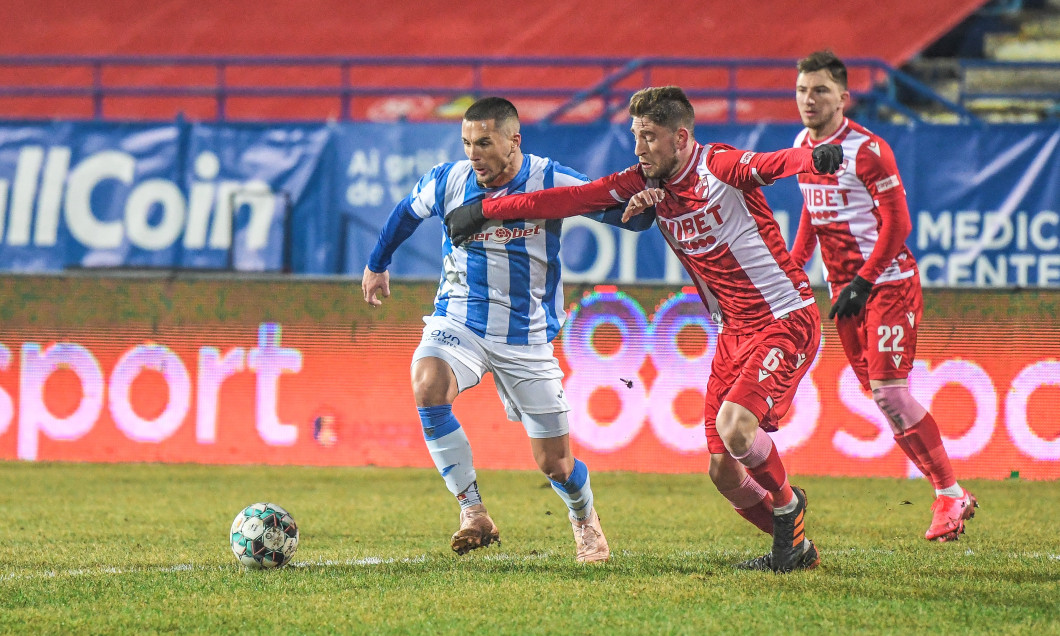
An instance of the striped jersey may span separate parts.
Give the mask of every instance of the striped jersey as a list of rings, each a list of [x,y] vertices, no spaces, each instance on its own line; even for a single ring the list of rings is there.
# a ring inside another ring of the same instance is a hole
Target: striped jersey
[[[914,257],[904,243],[912,227],[903,185],[892,150],[883,139],[847,118],[839,129],[827,139],[812,140],[805,128],[796,138],[794,147],[812,148],[819,144],[838,143],[842,145],[844,160],[835,175],[799,174],[798,179],[804,202],[799,227],[791,253],[797,264],[804,266],[811,256],[816,243],[820,243],[825,276],[834,294],[858,275],[872,283],[900,280],[916,275],[917,269]]]
[[[490,221],[463,246],[454,247],[447,234],[443,233],[443,267],[435,300],[434,315],[450,317],[487,340],[520,345],[549,343],[559,331],[565,319],[560,257],[561,220],[521,220],[517,221]],[[443,219],[454,208],[481,199],[584,183],[588,177],[547,158],[524,153],[522,167],[510,182],[495,189],[479,186],[470,162],[465,160],[437,165],[421,178],[407,199],[413,213],[422,220],[434,216]]]
[[[656,223],[671,248],[689,273],[714,321],[733,334],[752,333],[795,310],[815,303],[806,274],[791,261],[778,225],[760,188],[778,178],[813,170],[811,152],[800,148],[761,153],[739,150],[725,144],[696,145],[693,154],[677,175],[664,181],[646,177],[639,164],[579,187],[560,188],[483,203],[486,218],[552,217],[571,216],[625,202],[645,188],[663,188],[668,194],[655,208]]]

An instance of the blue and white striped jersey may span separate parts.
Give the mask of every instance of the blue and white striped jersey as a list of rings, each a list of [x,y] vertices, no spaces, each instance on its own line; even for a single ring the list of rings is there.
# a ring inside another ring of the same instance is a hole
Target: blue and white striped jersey
[[[559,331],[565,319],[560,257],[561,220],[539,220],[510,221],[488,220],[482,231],[460,247],[454,247],[447,234],[443,234],[443,269],[436,298],[434,315],[449,316],[486,339],[511,344],[537,344],[550,342]],[[479,186],[469,160],[439,164],[421,178],[412,193],[399,202],[386,221],[367,265],[370,271],[380,273],[387,270],[395,251],[425,219],[435,215],[442,219],[455,208],[482,198],[581,184],[588,181],[587,177],[550,159],[524,154],[520,172],[503,187],[488,189]],[[621,207],[587,214],[589,218],[632,231],[643,231],[654,226],[655,214],[641,213],[626,223],[621,223]]]
[[[538,344],[552,341],[565,320],[564,301],[559,253],[562,221],[488,221],[480,233],[460,247],[454,247],[448,236],[443,234],[443,269],[435,302],[435,315],[445,315],[463,324],[473,332],[489,340],[514,344]],[[440,164],[423,176],[408,198],[415,215],[421,219],[436,216],[442,218],[454,208],[481,198],[502,196],[511,193],[535,191],[555,186],[578,185],[588,181],[587,177],[549,159],[525,153],[521,169],[509,183],[499,188],[483,189],[477,182],[469,160]]]

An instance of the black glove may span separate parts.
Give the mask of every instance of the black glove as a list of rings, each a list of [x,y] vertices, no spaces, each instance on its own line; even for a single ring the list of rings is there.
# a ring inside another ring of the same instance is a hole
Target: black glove
[[[812,151],[813,164],[816,171],[821,174],[834,174],[839,168],[843,159],[843,153],[841,145],[837,144],[823,144],[815,147]]]
[[[453,245],[460,246],[474,235],[480,231],[487,221],[483,213],[481,199],[472,203],[460,206],[454,209],[443,219]]]
[[[855,276],[853,280],[842,290],[833,304],[829,313],[829,318],[843,318],[855,316],[863,310],[870,294],[873,284],[859,276]]]

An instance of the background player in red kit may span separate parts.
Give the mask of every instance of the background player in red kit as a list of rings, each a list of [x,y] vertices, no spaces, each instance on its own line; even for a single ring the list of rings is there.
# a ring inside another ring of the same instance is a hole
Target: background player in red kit
[[[786,470],[769,435],[791,404],[799,381],[809,368],[820,343],[820,320],[806,274],[791,261],[778,226],[759,187],[800,172],[833,173],[843,159],[839,145],[825,145],[813,150],[796,148],[767,153],[745,152],[723,144],[698,144],[693,135],[695,112],[680,87],[642,89],[632,97],[629,105],[638,164],[584,185],[482,201],[455,209],[445,220],[454,245],[473,235],[485,219],[561,218],[627,204],[625,220],[654,206],[659,230],[688,271],[713,319],[721,325],[706,394],[705,420],[712,482],[743,516],[774,538],[771,552],[738,567],[784,572],[815,567],[820,562],[817,549],[804,533],[805,493],[789,485]]]
[[[797,265],[806,266],[819,240],[827,279],[834,302],[828,316],[836,319],[837,332],[853,369],[891,425],[895,441],[912,462],[932,481],[936,493],[931,524],[924,536],[929,540],[948,541],[957,539],[977,505],[976,498],[957,483],[937,425],[931,414],[910,395],[907,378],[912,368],[922,308],[922,294],[917,264],[904,242],[912,227],[903,186],[891,148],[885,141],[843,115],[849,97],[845,64],[829,51],[818,51],[799,61],[795,96],[805,130],[796,138],[795,147],[811,149],[823,144],[842,144],[846,159],[835,175],[798,175],[804,205],[791,256]]]

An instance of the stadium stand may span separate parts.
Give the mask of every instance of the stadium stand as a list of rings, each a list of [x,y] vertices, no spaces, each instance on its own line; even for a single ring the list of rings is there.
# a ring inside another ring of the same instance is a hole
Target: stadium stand
[[[146,5],[128,0],[88,0],[75,11],[57,0],[3,3],[0,19],[7,27],[0,43],[0,86],[85,87],[96,83],[121,90],[147,83],[199,87],[197,95],[136,95],[134,90],[108,100],[103,116],[118,119],[168,119],[179,113],[196,120],[218,117],[212,90],[223,87],[252,87],[264,83],[292,87],[335,87],[349,71],[334,63],[317,66],[231,64],[219,72],[215,65],[147,66],[121,63],[102,70],[59,63],[20,66],[12,56],[68,55],[87,56],[452,56],[582,58],[784,58],[793,60],[815,48],[829,47],[845,58],[874,58],[893,66],[902,65],[980,8],[985,0],[905,0],[887,3],[860,0],[844,3],[810,0],[798,3],[775,0],[757,3],[752,11],[740,3],[680,1],[667,4],[665,15],[646,14],[642,3],[596,0],[574,4],[533,2],[503,7],[481,0],[461,3],[458,9],[423,0],[387,4],[385,9],[365,10],[363,4],[329,0],[307,3],[256,3],[228,0],[211,3],[209,12],[192,0],[178,0]],[[227,101],[225,115],[231,118],[294,119],[338,118],[344,115],[333,97],[244,95]],[[477,79],[484,88],[499,85],[586,87],[599,82],[609,69],[557,65],[550,68],[503,67]],[[356,68],[359,81],[380,87],[395,85],[446,86],[467,84],[474,70],[461,66],[385,66]],[[93,102],[78,96],[42,98],[29,94],[8,94],[0,99],[0,117],[93,117]],[[453,98],[382,97],[357,104],[353,116],[366,119],[435,118]],[[678,67],[654,72],[651,83],[680,83],[686,87],[723,85],[729,78],[724,70]],[[789,97],[739,112],[741,121],[794,118]],[[751,70],[740,79],[753,86],[790,88],[791,70]],[[869,73],[852,78],[853,89],[865,89],[873,81]],[[722,109],[697,103],[704,115],[722,117]],[[548,99],[539,112],[556,106]],[[644,77],[630,78],[633,89]]]
[[[1058,118],[1060,112],[1060,0],[995,0],[966,19],[951,32],[929,47],[905,68],[908,72],[925,80],[941,95],[986,121],[1031,122]],[[935,119],[952,119],[952,113],[939,113]]]

